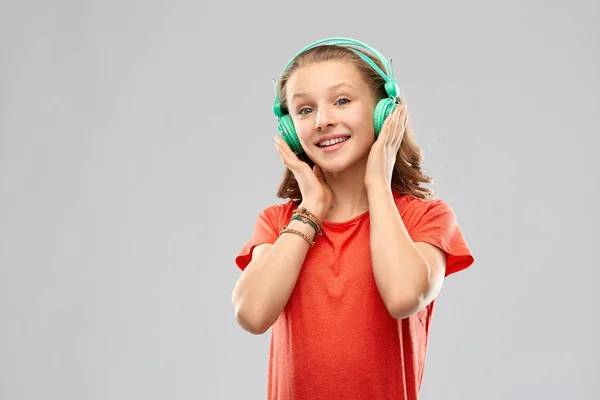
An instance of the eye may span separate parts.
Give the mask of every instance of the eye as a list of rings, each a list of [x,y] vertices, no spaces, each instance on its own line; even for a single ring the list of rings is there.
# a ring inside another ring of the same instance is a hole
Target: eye
[[[297,112],[297,114],[302,115],[306,115],[313,111],[312,110],[312,109],[308,107],[302,107],[304,108],[300,108]],[[340,105],[346,105],[351,101],[347,98],[341,98],[337,100],[335,104]]]
[[[307,114],[303,112],[308,110],[310,111],[311,109],[307,107],[303,107],[305,108],[301,108],[298,112],[298,114],[302,115],[306,115]]]

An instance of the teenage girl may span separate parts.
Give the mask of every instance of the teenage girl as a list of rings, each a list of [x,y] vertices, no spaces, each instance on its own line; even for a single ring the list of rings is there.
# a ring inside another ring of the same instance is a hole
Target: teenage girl
[[[301,50],[286,66],[279,79],[274,109],[279,121],[275,147],[287,170],[277,194],[288,202],[267,207],[259,215],[252,236],[234,260],[242,272],[232,294],[235,317],[242,328],[254,334],[262,334],[272,327],[268,377],[268,399],[304,400],[361,399],[417,399],[422,378],[434,303],[446,276],[464,269],[473,264],[473,257],[460,229],[453,210],[423,185],[432,182],[421,170],[422,156],[413,134],[405,103],[401,100],[390,64],[380,53],[363,43],[345,38],[330,38],[312,44]]]

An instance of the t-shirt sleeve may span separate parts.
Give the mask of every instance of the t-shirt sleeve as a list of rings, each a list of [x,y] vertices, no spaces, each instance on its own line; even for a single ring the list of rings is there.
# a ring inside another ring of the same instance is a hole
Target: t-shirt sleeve
[[[452,208],[441,200],[437,200],[430,203],[421,217],[410,232],[410,234],[414,242],[426,242],[439,248],[446,253],[447,257],[446,271],[445,277],[465,269],[474,262],[474,258],[468,246],[461,230],[457,222],[456,216]]]
[[[278,211],[279,207],[275,206],[271,206],[261,212],[256,221],[253,234],[240,251],[235,259],[237,266],[243,271],[251,261],[254,248],[260,244],[269,243],[274,243],[279,235],[279,215]]]

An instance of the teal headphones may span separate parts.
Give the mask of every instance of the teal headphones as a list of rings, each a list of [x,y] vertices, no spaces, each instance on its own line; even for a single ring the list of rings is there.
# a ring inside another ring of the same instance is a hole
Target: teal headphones
[[[374,110],[374,119],[375,137],[377,137],[387,116],[391,114],[397,106],[400,92],[399,87],[394,78],[391,65],[381,53],[367,45],[361,42],[352,39],[341,37],[331,37],[333,38],[322,39],[307,46],[298,52],[287,64],[284,68],[280,76],[286,71],[297,57],[304,52],[317,46],[324,44],[353,46],[366,49],[376,56],[386,68],[387,74],[364,53],[356,49],[350,47],[346,47],[355,53],[359,56],[384,78],[385,82],[385,90],[389,97],[379,101]],[[277,129],[280,135],[286,142],[295,154],[300,154],[304,152],[296,133],[295,127],[289,114],[284,114],[282,110],[278,91],[276,88],[276,95],[273,106],[274,113],[278,118],[278,122]]]

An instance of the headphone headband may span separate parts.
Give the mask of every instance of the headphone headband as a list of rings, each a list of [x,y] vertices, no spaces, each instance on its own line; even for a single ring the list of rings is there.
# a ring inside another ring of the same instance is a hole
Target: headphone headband
[[[317,41],[305,47],[295,54],[288,62],[280,74],[279,79],[292,64],[299,55],[313,48],[324,44],[339,45],[344,46],[358,55],[377,72],[380,74],[385,81],[385,90],[391,98],[397,98],[399,94],[399,88],[393,76],[393,71],[391,65],[380,52],[364,43],[350,38],[340,37],[332,37]],[[377,57],[384,66],[386,70],[385,72],[370,58],[361,51],[347,46],[353,46],[365,49],[369,51]],[[276,96],[274,101],[273,110],[277,117],[282,117],[283,115],[278,91],[276,89]]]
[[[298,56],[307,51],[315,47],[325,44],[354,46],[366,49],[375,55],[382,63],[386,68],[387,72],[384,72],[368,57],[352,48],[349,49],[354,51],[372,66],[384,79],[389,80],[393,78],[393,73],[391,73],[389,77],[386,73],[391,71],[391,66],[386,59],[380,52],[364,43],[353,39],[341,37],[332,37],[317,41],[305,47],[295,54],[293,58],[289,61],[281,72],[280,77],[291,65]]]

